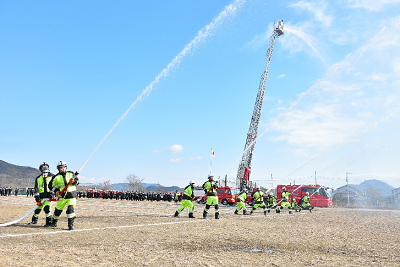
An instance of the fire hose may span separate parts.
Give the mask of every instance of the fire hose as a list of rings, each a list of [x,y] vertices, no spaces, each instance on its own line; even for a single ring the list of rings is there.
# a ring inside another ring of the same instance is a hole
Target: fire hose
[[[54,198],[45,198],[40,201],[40,203],[37,203],[33,209],[31,210],[26,214],[20,218],[11,222],[0,224],[0,227],[3,227],[12,225],[17,223],[24,219],[37,209],[37,207],[41,206],[44,201],[56,201],[60,198],[61,198],[65,197],[64,193],[65,194],[69,186],[69,185],[73,183],[74,179],[70,179],[66,186],[57,194],[57,198],[53,199]]]

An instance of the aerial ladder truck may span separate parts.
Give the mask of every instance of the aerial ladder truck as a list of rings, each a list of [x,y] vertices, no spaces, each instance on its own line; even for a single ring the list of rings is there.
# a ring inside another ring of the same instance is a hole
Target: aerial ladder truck
[[[269,40],[269,46],[266,55],[266,61],[264,71],[261,78],[253,112],[249,128],[242,158],[238,168],[236,183],[238,188],[242,191],[245,187],[249,188],[252,187],[250,180],[251,167],[251,163],[255,144],[257,139],[257,133],[259,122],[261,116],[261,112],[265,89],[268,76],[270,63],[276,37],[278,37],[284,34],[283,25],[283,20],[279,20],[274,22],[274,30]]]

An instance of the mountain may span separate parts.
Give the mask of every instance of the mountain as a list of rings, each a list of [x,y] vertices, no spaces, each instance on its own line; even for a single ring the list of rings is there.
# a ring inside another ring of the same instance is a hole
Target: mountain
[[[160,185],[162,188],[162,189],[168,192],[174,192],[175,190],[179,190],[178,191],[182,190],[181,188],[177,186],[173,186],[167,187],[161,185],[153,183],[141,183],[142,186],[145,187],[147,192],[156,192]],[[121,191],[126,191],[128,187],[128,183],[115,183],[114,185],[113,183],[111,188],[112,190]]]
[[[27,186],[32,187],[34,180],[40,173],[38,169],[26,166],[20,166],[11,164],[4,161],[0,159],[0,186],[23,187]]]
[[[384,182],[374,179],[370,180],[367,180],[357,185],[352,184],[351,186],[363,192],[369,188],[375,189],[375,190],[379,191],[382,196],[385,197],[392,196],[392,190],[395,189],[393,186],[391,186]]]

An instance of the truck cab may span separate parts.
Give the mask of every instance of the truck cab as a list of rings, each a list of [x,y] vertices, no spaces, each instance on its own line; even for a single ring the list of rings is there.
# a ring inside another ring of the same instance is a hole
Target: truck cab
[[[230,186],[226,186],[224,187],[218,187],[217,191],[218,199],[219,203],[220,203],[224,205],[228,205],[228,204],[232,205],[236,203],[236,201],[238,193],[236,189]],[[194,190],[194,194],[197,199],[198,203],[202,203],[202,204],[206,203],[207,199],[207,198],[203,189],[197,186]]]

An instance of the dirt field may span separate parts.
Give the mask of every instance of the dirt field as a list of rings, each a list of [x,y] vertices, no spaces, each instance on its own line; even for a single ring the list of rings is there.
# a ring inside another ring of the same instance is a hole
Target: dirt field
[[[312,213],[305,211],[289,215],[286,211],[280,214],[270,213],[265,217],[260,209],[251,216],[233,215],[233,207],[221,207],[221,219],[215,221],[212,207],[208,219],[202,219],[203,205],[195,205],[195,219],[189,219],[185,209],[177,219],[172,216],[179,205],[166,202],[138,202],[109,200],[79,199],[76,209],[75,231],[67,231],[67,222],[64,210],[58,223],[58,228],[44,228],[45,221],[43,210],[40,215],[38,225],[26,225],[31,219],[31,215],[14,225],[0,228],[0,266],[206,266],[400,266],[400,211],[343,209],[335,208],[316,208]],[[24,215],[35,206],[34,199],[23,196],[0,197],[0,224],[16,220]]]

